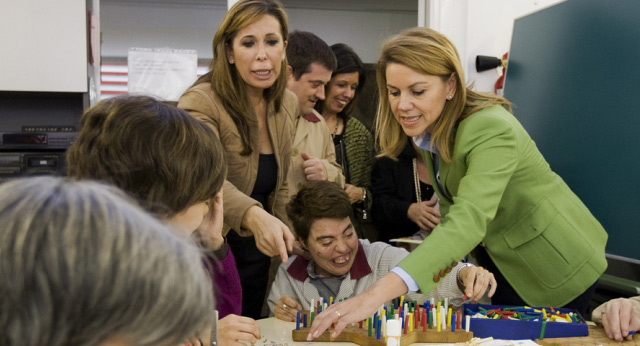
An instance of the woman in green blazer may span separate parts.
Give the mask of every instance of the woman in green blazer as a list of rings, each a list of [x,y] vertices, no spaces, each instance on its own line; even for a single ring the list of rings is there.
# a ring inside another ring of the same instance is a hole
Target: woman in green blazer
[[[464,85],[464,75],[456,49],[446,37],[428,28],[413,28],[385,41],[377,68],[377,75],[380,101],[376,123],[378,143],[384,156],[397,157],[410,135],[419,147],[440,200],[441,222],[427,239],[391,272],[381,279],[368,290],[344,303],[333,305],[315,320],[309,338],[336,322],[335,333],[339,333],[347,324],[370,316],[384,302],[410,291],[430,291],[452,263],[461,259],[477,247],[487,254],[488,269],[501,278],[493,301],[505,304],[523,304],[538,306],[565,306],[585,311],[597,280],[606,268],[605,249],[607,234],[599,223],[559,176],[554,173],[522,126],[510,112],[510,102],[496,95],[474,92]]]

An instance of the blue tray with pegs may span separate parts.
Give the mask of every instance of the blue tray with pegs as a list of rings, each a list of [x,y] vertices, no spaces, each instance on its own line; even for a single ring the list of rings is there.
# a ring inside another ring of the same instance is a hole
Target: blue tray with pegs
[[[544,309],[550,317],[552,314],[549,307],[530,307],[531,311],[522,310],[522,315],[529,320],[522,320],[470,318],[470,329],[474,334],[474,336],[482,338],[491,337],[498,339],[516,340],[523,339],[540,339],[542,334],[543,324],[539,317],[540,313],[534,311]],[[556,338],[588,336],[588,326],[583,318],[576,310],[564,308],[555,308],[554,310],[562,314],[574,313],[573,323],[565,322],[558,322],[546,321],[544,328],[544,338]],[[463,304],[464,315],[474,315],[479,312],[488,311],[499,309],[502,311],[513,309],[514,306],[474,304]]]

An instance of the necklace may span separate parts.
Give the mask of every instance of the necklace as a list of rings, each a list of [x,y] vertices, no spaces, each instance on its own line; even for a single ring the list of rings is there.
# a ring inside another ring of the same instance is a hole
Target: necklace
[[[338,133],[340,126],[342,122],[342,120],[341,118],[336,116],[336,124],[334,129],[332,133],[332,136],[335,137]]]
[[[412,161],[413,163],[413,172],[415,189],[417,202],[419,203],[422,201],[421,194],[421,190],[419,177],[417,165],[417,159],[414,157]]]

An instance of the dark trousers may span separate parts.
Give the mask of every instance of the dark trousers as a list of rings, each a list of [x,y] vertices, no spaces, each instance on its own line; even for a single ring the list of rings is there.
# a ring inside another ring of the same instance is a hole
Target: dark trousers
[[[499,305],[516,305],[514,306],[530,305],[523,301],[520,297],[498,269],[493,261],[482,246],[478,246],[474,251],[474,255],[481,266],[493,273],[497,283],[497,288],[493,297],[491,298],[492,304]],[[589,303],[597,285],[597,280],[580,295],[570,302],[561,307],[568,308],[577,310],[585,319],[590,319],[590,313],[588,316]]]
[[[255,319],[259,319],[267,316],[262,316],[262,308],[266,293],[270,263],[270,258],[259,251],[256,246],[254,237],[241,237],[233,230],[227,234],[227,240],[229,245],[233,250],[234,255],[242,287],[242,315],[248,317]]]

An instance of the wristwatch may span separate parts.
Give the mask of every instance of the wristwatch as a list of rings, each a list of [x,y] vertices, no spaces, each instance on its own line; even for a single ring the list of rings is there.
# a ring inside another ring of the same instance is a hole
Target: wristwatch
[[[458,271],[457,276],[458,283],[460,287],[465,287],[465,286],[459,275],[461,270],[465,267],[469,267],[474,266],[470,263],[468,263],[464,262],[466,263],[462,263],[462,268]]]

